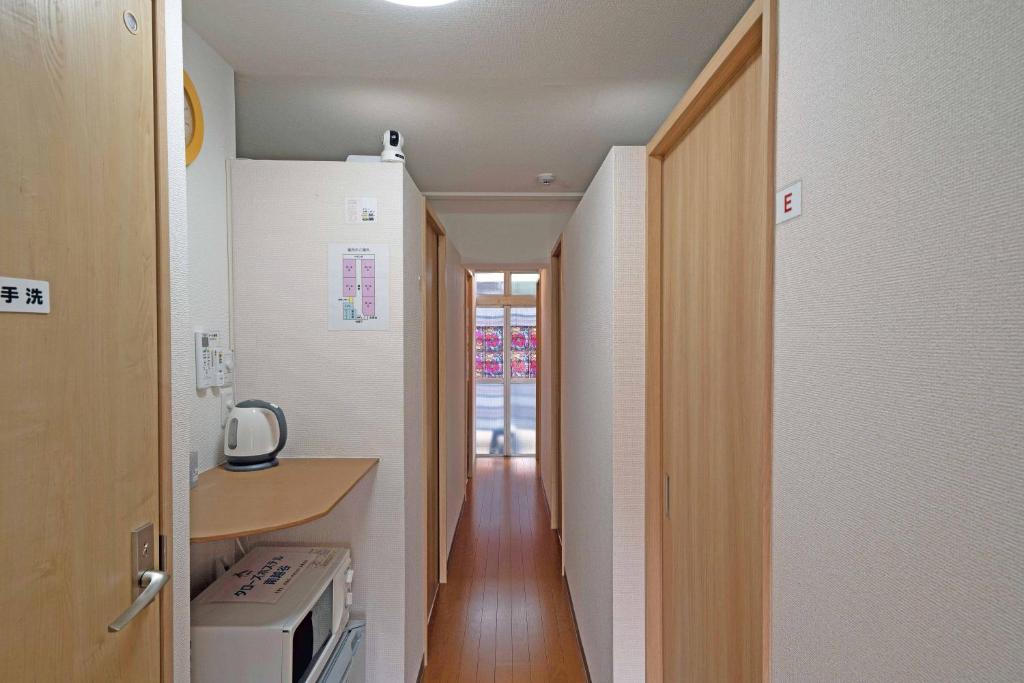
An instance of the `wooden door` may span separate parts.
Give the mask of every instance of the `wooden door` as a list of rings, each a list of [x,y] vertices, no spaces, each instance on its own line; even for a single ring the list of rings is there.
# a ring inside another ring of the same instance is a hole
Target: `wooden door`
[[[757,681],[767,677],[771,408],[773,222],[771,213],[774,131],[772,99],[774,61],[770,54],[769,18],[759,2],[744,18],[652,144],[653,277],[651,303],[656,326],[654,396],[662,496],[650,496],[660,504],[661,575],[655,598],[660,605],[661,662],[654,662],[664,681]]]
[[[440,455],[439,408],[439,279],[442,275],[439,271],[439,236],[435,222],[428,217],[425,234],[424,303],[424,396],[425,444],[426,513],[427,603],[428,613],[433,605],[440,581],[439,524],[440,484],[439,459]]]
[[[552,503],[552,528],[560,530],[562,518],[562,475],[561,384],[561,369],[562,349],[561,326],[561,293],[562,287],[561,264],[561,240],[559,240],[551,256],[550,277],[550,295],[548,299],[550,306],[549,318],[551,323],[551,334],[545,352],[545,358],[549,359],[547,366],[551,374],[551,437],[552,451],[550,455],[553,461],[549,469],[554,475],[554,499]]]
[[[0,372],[3,402],[0,425],[0,561],[5,577],[0,584],[0,678],[15,681],[154,681],[160,678],[161,617],[159,600],[150,604],[119,633],[107,628],[133,601],[135,579],[130,570],[130,531],[159,519],[159,450],[156,193],[153,16],[150,0],[69,0],[60,3],[14,0],[0,4],[0,228],[0,276],[49,281],[50,314],[0,313]]]

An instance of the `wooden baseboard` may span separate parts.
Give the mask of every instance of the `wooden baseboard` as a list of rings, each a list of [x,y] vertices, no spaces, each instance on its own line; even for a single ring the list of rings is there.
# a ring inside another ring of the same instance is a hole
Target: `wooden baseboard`
[[[583,662],[585,672],[586,672],[588,683],[592,683],[592,677],[590,671],[586,652],[584,648],[580,634],[573,600],[570,587],[568,581],[567,575],[563,573],[563,582],[566,593],[569,599],[569,603],[573,624],[574,631]]]
[[[453,534],[451,543],[447,550],[448,561],[450,561],[452,552],[454,548],[455,542],[461,526],[466,507],[468,481],[468,478],[464,483],[464,490],[459,512],[458,517],[456,521],[454,534]]]

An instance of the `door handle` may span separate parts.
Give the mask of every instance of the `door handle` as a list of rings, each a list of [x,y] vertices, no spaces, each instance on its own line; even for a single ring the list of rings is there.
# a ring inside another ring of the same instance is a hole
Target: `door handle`
[[[169,579],[169,573],[157,570],[147,570],[140,575],[138,583],[142,590],[130,606],[107,627],[110,632],[119,632],[143,610],[149,603],[153,601]]]

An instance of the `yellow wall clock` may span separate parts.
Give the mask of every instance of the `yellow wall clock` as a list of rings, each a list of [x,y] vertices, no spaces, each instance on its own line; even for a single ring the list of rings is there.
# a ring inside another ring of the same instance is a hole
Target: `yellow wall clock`
[[[201,104],[195,87],[187,72],[183,72],[184,88],[184,121],[186,148],[186,165],[190,165],[198,155],[202,147],[204,134],[204,122]]]

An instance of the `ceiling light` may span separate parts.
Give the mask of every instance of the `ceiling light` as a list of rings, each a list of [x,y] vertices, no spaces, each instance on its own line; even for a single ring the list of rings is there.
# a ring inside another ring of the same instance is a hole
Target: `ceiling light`
[[[454,0],[386,0],[389,2],[399,5],[417,7],[431,7],[449,4],[456,1]]]

